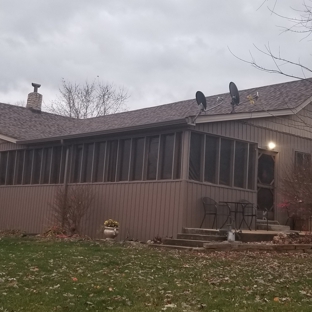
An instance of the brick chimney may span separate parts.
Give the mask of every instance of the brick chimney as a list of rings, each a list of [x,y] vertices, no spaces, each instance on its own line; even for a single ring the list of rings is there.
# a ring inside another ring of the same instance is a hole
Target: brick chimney
[[[42,100],[42,96],[39,92],[38,94],[38,87],[39,89],[41,85],[40,84],[32,83],[32,85],[34,88],[34,92],[29,93],[28,96],[26,107],[26,108],[38,111],[41,111]]]

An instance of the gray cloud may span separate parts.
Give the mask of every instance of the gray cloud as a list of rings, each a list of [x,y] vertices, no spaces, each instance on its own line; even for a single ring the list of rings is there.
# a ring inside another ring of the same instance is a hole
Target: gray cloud
[[[99,0],[88,1],[76,0],[61,1],[57,0],[31,0],[27,1],[9,0],[0,0],[0,101],[13,103],[26,98],[27,93],[31,91],[30,83],[34,81],[42,84],[42,91],[46,105],[57,96],[58,88],[62,78],[80,83],[87,79],[91,81],[97,78],[123,86],[132,93],[127,106],[132,109],[156,105],[192,98],[197,90],[202,90],[207,95],[228,91],[228,82],[234,80],[240,89],[286,81],[284,77],[260,72],[234,58],[229,51],[228,46],[238,56],[248,59],[250,49],[258,61],[268,65],[270,60],[254,50],[253,43],[261,47],[269,42],[276,52],[280,48],[285,57],[308,64],[310,58],[308,42],[298,34],[280,34],[281,30],[277,26],[285,22],[271,14],[266,5],[273,7],[275,1],[269,0],[258,10],[263,1],[167,0],[148,1],[136,0],[103,1]],[[286,15],[291,15],[290,6],[298,6],[298,0],[277,1],[276,11]]]

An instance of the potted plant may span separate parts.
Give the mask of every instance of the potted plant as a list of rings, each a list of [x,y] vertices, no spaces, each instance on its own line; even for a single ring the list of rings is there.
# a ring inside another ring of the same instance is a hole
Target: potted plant
[[[116,221],[112,219],[109,219],[104,222],[104,231],[103,231],[105,238],[112,239],[113,239],[118,235],[119,231],[119,223]]]

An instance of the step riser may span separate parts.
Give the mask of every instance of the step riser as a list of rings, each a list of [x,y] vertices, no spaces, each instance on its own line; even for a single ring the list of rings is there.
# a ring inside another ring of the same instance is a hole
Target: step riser
[[[279,225],[270,225],[269,223],[268,228],[266,224],[257,224],[257,229],[260,230],[278,231],[289,231],[290,229],[290,227],[289,226]]]
[[[179,233],[181,234],[177,234],[177,239],[195,240],[208,241],[222,241],[226,239],[227,238],[223,236],[209,235],[205,235],[193,234],[189,234]]]
[[[205,241],[192,240],[174,239],[165,239],[164,242],[165,245],[185,246],[190,247],[203,247],[203,244],[207,242]]]
[[[183,234],[191,234],[208,235],[218,235],[219,233],[219,231],[217,230],[208,229],[198,228],[183,228],[182,231]]]
[[[280,225],[278,221],[274,220],[270,220],[266,221],[268,220],[257,219],[257,224],[268,224],[266,223],[274,225]]]

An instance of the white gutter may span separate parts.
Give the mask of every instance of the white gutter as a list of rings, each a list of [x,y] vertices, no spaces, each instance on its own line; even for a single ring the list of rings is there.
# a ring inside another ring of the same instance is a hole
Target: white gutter
[[[248,119],[262,118],[269,117],[276,117],[281,116],[292,115],[296,114],[306,106],[311,103],[312,103],[312,97],[310,97],[300,105],[298,107],[291,109],[276,110],[268,111],[236,113],[229,114],[211,115],[201,115],[197,118],[196,123],[205,123],[223,121],[239,120]]]
[[[16,145],[17,140],[13,138],[0,134],[0,139],[6,141],[13,143],[15,143]]]

